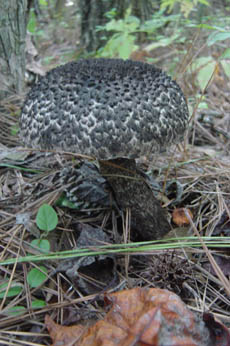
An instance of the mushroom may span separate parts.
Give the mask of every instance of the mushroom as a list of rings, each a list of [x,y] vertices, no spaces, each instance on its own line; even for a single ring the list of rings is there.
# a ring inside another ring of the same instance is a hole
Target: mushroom
[[[183,137],[188,123],[188,110],[186,101],[180,87],[167,75],[159,69],[150,64],[128,60],[124,61],[119,59],[104,59],[87,59],[69,63],[51,70],[34,85],[28,94],[22,109],[20,121],[20,128],[21,136],[25,145],[43,149],[61,149],[95,157],[99,162],[101,172],[111,186],[117,203],[123,210],[129,208],[131,215],[131,229],[135,229],[142,238],[148,240],[161,238],[170,230],[165,211],[155,197],[143,174],[136,166],[135,159],[164,151],[169,146],[180,141]]]

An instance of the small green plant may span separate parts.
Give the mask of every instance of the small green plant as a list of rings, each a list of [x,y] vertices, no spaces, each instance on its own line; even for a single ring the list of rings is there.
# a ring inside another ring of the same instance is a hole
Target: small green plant
[[[191,71],[197,71],[197,77],[198,85],[203,92],[210,80],[211,80],[215,73],[219,69],[219,65],[221,65],[227,77],[230,78],[230,66],[229,62],[230,56],[230,48],[226,48],[223,52],[218,59],[215,59],[211,56],[205,56],[195,59],[191,66]],[[218,42],[223,41],[230,39],[230,31],[228,31],[223,28],[212,26],[202,25],[202,23],[199,27],[208,29],[213,31],[209,36],[207,40],[207,46],[212,46]]]
[[[36,16],[34,10],[35,9],[31,9],[30,11],[29,20],[27,26],[27,30],[28,30],[30,34],[34,34],[36,33],[37,25],[37,21]]]
[[[207,0],[161,0],[161,9],[168,9],[166,10],[170,13],[176,5],[179,5],[180,7],[181,13],[187,18],[192,10],[197,7],[198,4],[209,6],[209,1]]]
[[[50,245],[49,240],[43,238],[47,237],[49,232],[55,229],[58,223],[58,218],[57,214],[53,208],[53,207],[47,204],[43,204],[39,209],[36,218],[36,224],[39,229],[43,231],[43,232],[38,239],[33,239],[31,242],[32,247],[38,249],[42,252],[47,253],[50,251]]]
[[[34,239],[31,243],[32,247],[38,249],[44,253],[48,253],[50,250],[50,244],[48,240],[43,238],[43,236],[47,236],[49,232],[55,229],[59,220],[55,211],[51,206],[47,204],[43,204],[39,209],[37,214],[36,221],[37,226],[40,230],[44,231],[40,239]],[[36,288],[42,285],[47,279],[47,269],[41,265],[33,268],[28,272],[27,279],[28,284],[32,288]],[[21,294],[23,290],[23,284],[13,281],[11,283],[9,288],[8,280],[0,285],[0,299],[15,297]],[[18,315],[23,313],[27,310],[22,306],[15,306],[6,310],[6,314],[11,315]],[[33,300],[31,307],[34,308],[40,308],[46,305],[45,301],[41,300]]]
[[[216,30],[210,35],[207,41],[207,45],[210,46],[211,46],[217,43],[218,42],[228,40],[230,39],[230,31],[223,28],[215,27]],[[230,57],[230,47],[226,48],[219,58],[219,60],[223,68],[226,75],[230,78],[230,65],[229,61]]]
[[[108,41],[104,47],[98,50],[98,55],[102,57],[111,57],[118,56],[123,59],[127,59],[133,51],[134,51],[139,47],[135,44],[136,38],[136,34],[139,30],[140,24],[140,20],[136,17],[131,15],[131,8],[128,8],[125,15],[124,19],[117,20],[111,17],[116,14],[109,12],[109,17],[111,19],[105,26],[96,28],[98,31],[103,30],[116,32],[112,36]]]
[[[36,222],[37,226],[40,230],[44,231],[40,239],[34,239],[30,244],[40,250],[44,253],[48,253],[50,250],[50,244],[48,240],[43,238],[47,236],[49,232],[55,229],[58,223],[58,219],[57,214],[53,208],[47,204],[43,204],[39,209],[36,218]],[[27,277],[28,284],[33,288],[40,286],[47,278],[47,269],[43,266],[39,266],[36,268],[34,268],[29,271]]]
[[[34,35],[41,34],[42,32],[43,31],[37,32],[37,20],[34,8],[32,7],[30,10],[28,23],[27,25],[27,29],[30,33]],[[49,4],[49,1],[47,0],[39,0],[37,5],[39,8],[43,8],[47,9]]]
[[[127,9],[127,10],[123,19],[115,20],[116,12],[114,9],[105,15],[110,21],[105,25],[97,28],[98,31],[109,31],[114,33],[104,46],[97,51],[97,56],[104,57],[118,57],[126,60],[139,47],[136,43],[138,34],[141,33],[145,34],[146,40],[151,43],[145,47],[145,50],[149,51],[158,47],[167,46],[175,42],[184,42],[185,38],[183,32],[179,26],[174,30],[170,36],[166,36],[165,33],[160,34],[160,30],[164,29],[169,23],[176,23],[181,19],[181,14],[170,14],[165,17],[165,8],[155,12],[150,20],[141,23],[140,19],[131,14],[131,7]]]

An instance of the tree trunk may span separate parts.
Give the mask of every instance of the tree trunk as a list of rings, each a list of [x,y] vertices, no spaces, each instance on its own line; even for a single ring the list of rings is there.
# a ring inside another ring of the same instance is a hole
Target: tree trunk
[[[79,0],[79,8],[81,16],[81,44],[87,52],[94,51],[101,47],[105,44],[105,40],[103,40],[103,37],[107,39],[113,33],[104,31],[96,31],[96,27],[106,25],[104,24],[108,22],[108,18],[105,17],[106,12],[116,9],[116,15],[115,19],[119,19],[124,18],[125,12],[130,6],[132,10],[131,14],[137,17],[143,22],[151,18],[152,14],[154,13],[153,2],[152,0],[96,0]]]
[[[25,49],[26,27],[27,0],[8,0],[6,1],[0,1],[0,73],[0,78],[1,82],[0,93],[0,100],[13,93],[19,93],[23,92],[24,88],[25,60]]]

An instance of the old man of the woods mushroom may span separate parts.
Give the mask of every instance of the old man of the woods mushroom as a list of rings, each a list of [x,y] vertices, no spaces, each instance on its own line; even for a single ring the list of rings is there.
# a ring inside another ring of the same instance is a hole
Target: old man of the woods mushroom
[[[143,239],[157,239],[163,237],[170,229],[165,212],[156,199],[143,174],[137,169],[135,159],[165,150],[169,146],[182,140],[188,123],[188,110],[186,102],[180,87],[168,76],[163,72],[155,67],[146,63],[115,59],[88,59],[69,63],[54,69],[49,72],[34,85],[28,95],[23,107],[20,121],[21,137],[27,146],[44,149],[60,149],[95,157],[99,162],[101,174],[106,178],[112,188],[118,206],[125,211],[128,207],[131,213],[131,229],[139,233]]]

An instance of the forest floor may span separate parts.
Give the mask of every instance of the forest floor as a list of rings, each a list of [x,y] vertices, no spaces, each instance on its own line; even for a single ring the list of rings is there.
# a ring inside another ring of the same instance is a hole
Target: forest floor
[[[153,175],[164,189],[159,197],[169,216],[172,229],[171,238],[198,236],[208,236],[213,238],[205,243],[207,247],[200,242],[198,246],[178,246],[174,248],[167,247],[160,249],[115,254],[112,256],[104,254],[97,262],[98,267],[81,272],[78,277],[72,277],[68,269],[74,267],[79,268],[76,257],[72,259],[59,271],[60,260],[44,261],[47,271],[47,278],[42,286],[31,288],[27,281],[28,273],[38,262],[29,262],[7,265],[1,264],[9,258],[18,258],[27,254],[38,255],[38,250],[31,248],[30,241],[39,236],[35,221],[39,207],[45,203],[53,205],[58,215],[58,227],[47,235],[53,251],[62,251],[77,248],[79,232],[101,230],[107,234],[106,242],[128,243],[129,235],[128,217],[124,213],[121,219],[116,210],[93,208],[82,206],[72,209],[55,204],[62,194],[63,188],[58,180],[58,175],[66,165],[72,165],[73,159],[69,153],[62,154],[52,153],[48,155],[32,150],[22,151],[21,142],[16,133],[22,98],[14,95],[3,102],[0,111],[0,243],[1,249],[0,282],[11,282],[15,285],[23,287],[19,294],[13,297],[6,296],[0,300],[1,309],[0,329],[10,335],[10,331],[22,332],[19,340],[44,345],[50,341],[44,326],[44,317],[47,313],[53,315],[60,324],[73,324],[85,319],[95,320],[103,315],[103,309],[99,297],[101,292],[137,287],[157,287],[174,291],[195,312],[211,311],[223,324],[230,326],[230,291],[228,278],[230,274],[230,254],[229,250],[230,220],[230,103],[229,95],[230,82],[220,67],[214,76],[202,96],[196,82],[196,75],[185,69],[183,73],[178,73],[176,77],[189,102],[192,116],[187,134],[184,142],[162,155],[150,160],[146,158],[139,163],[143,169]],[[184,207],[192,212],[192,223],[181,226],[173,223],[172,212]],[[35,299],[45,301],[45,306],[35,309],[30,306]],[[159,62],[164,60],[165,50],[159,50],[157,55]],[[21,313],[9,312],[15,306],[23,307]],[[169,191],[165,191],[166,184],[173,181],[172,187]],[[20,221],[25,212],[28,219],[24,224]],[[217,236],[219,242],[215,247],[210,246]],[[147,59],[141,51],[138,56],[142,61]],[[177,195],[177,183],[184,189]],[[207,107],[202,108],[198,105],[205,100]],[[100,276],[90,277],[95,271],[100,272]],[[20,337],[14,333],[15,345],[20,345],[15,340]],[[166,70],[167,60],[162,67]],[[79,162],[76,155],[75,163]]]

